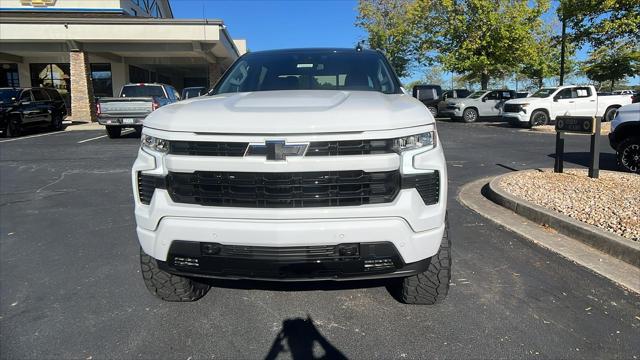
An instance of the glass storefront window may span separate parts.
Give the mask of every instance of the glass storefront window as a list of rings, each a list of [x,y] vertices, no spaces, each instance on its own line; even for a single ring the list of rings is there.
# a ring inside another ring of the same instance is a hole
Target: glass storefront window
[[[94,95],[96,98],[105,97],[113,97],[113,91],[112,80],[111,63],[90,63],[91,72],[91,76],[93,87]]]
[[[71,85],[70,72],[70,67],[69,63],[55,63],[51,64],[33,63],[30,65],[31,87],[51,87],[56,89],[64,99],[68,109],[71,109],[70,98],[70,89]]]
[[[18,68],[17,64],[13,63],[0,63],[0,87],[20,87],[19,81],[19,77]]]

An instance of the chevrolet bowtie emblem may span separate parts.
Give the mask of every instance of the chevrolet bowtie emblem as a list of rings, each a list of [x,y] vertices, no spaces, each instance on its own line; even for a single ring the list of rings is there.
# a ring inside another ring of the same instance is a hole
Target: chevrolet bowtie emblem
[[[43,7],[51,6],[55,5],[56,1],[57,0],[21,0],[21,4],[24,6]]]
[[[305,154],[308,144],[286,144],[285,141],[267,141],[263,144],[249,144],[245,156],[266,156],[267,160],[278,161],[285,161],[287,156],[302,156]]]

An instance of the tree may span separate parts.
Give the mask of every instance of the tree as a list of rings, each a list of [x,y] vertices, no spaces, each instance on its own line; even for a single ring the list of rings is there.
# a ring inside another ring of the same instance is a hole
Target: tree
[[[517,73],[523,75],[534,82],[537,88],[543,87],[545,79],[551,78],[557,76],[561,66],[561,52],[559,40],[552,32],[550,26],[543,26],[539,34],[535,35],[536,42],[534,44],[535,49],[530,56],[522,60],[522,66]],[[564,65],[564,74],[572,74],[576,65],[572,57],[574,50],[574,46],[567,46]]]
[[[579,44],[589,43],[595,47],[599,47],[619,41],[628,43],[640,41],[640,1],[636,0],[561,0],[558,9],[559,19],[565,18],[569,27],[572,31],[571,36],[574,43]]]
[[[420,28],[437,26],[439,19],[429,16],[425,16],[424,10],[432,7],[431,0],[359,0],[358,10],[359,14],[356,21],[356,25],[366,30],[368,34],[368,43],[370,48],[382,51],[388,59],[398,76],[403,77],[408,76],[414,66],[429,64],[433,62],[435,44],[431,36],[425,36],[425,32]]]
[[[503,77],[512,73],[524,59],[535,56],[536,46],[535,34],[542,25],[540,17],[549,7],[548,0],[535,0],[531,1],[521,0],[442,0],[438,10],[442,25],[437,36],[441,50],[439,59],[446,70],[466,74],[470,78],[479,78],[482,89],[486,89],[492,77]]]
[[[607,81],[610,83],[610,90],[614,90],[616,82],[624,79],[629,76],[634,76],[640,73],[640,50],[637,45],[621,43],[614,47],[601,47],[591,52],[588,59],[583,65],[582,70],[590,80],[600,83]]]
[[[411,25],[407,20],[408,16],[408,10],[411,5],[412,1],[408,0],[360,0],[358,6],[359,14],[356,21],[356,25],[365,29],[368,34],[368,43],[371,48],[381,50],[386,56],[398,76],[403,77],[408,75],[408,65],[415,56],[415,49],[412,45],[412,39],[413,35]]]

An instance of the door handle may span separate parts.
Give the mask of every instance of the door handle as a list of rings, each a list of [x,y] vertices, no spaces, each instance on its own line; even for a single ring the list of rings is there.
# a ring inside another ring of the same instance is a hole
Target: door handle
[[[569,101],[569,103],[574,103],[574,101]]]
[[[596,102],[596,100],[590,100],[590,102]]]

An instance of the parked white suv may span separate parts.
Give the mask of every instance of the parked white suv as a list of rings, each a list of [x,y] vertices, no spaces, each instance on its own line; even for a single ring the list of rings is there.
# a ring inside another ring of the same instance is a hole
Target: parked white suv
[[[503,116],[513,126],[537,126],[547,124],[558,116],[593,116],[602,117],[603,121],[611,121],[614,117],[617,109],[622,106],[631,103],[631,97],[627,95],[618,95],[598,96],[594,86],[576,86],[571,85],[552,88],[543,88],[539,90],[530,97],[511,100],[505,103],[504,107]]]
[[[419,101],[404,93],[385,57],[377,51],[342,49],[299,49],[248,53],[237,60],[209,95],[160,108],[145,120],[141,147],[132,171],[137,232],[141,248],[142,275],[149,291],[167,301],[195,301],[210,289],[204,278],[288,280],[340,280],[397,277],[397,296],[406,303],[431,304],[443,300],[448,292],[451,265],[450,242],[446,223],[447,183],[446,163],[432,115]]]
[[[482,118],[500,118],[503,111],[503,106],[507,100],[516,98],[516,92],[511,90],[480,90],[472,93],[465,98],[453,99],[448,100],[446,108],[442,111],[440,115],[456,120],[461,120],[468,123],[477,121]]]

